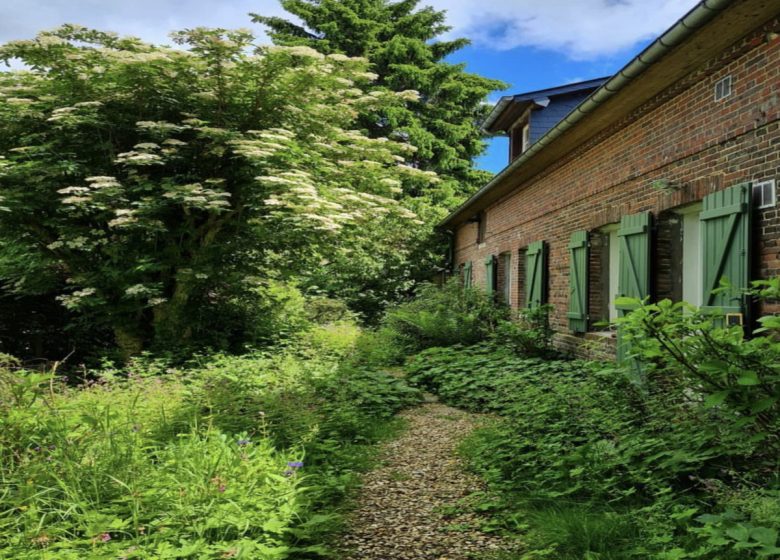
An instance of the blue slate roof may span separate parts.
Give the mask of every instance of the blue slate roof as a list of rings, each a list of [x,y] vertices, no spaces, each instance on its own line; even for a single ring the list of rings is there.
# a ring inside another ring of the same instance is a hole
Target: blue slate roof
[[[531,122],[531,142],[535,141],[556,124],[589,95],[610,78],[605,77],[503,97],[496,106],[483,124],[483,129],[488,132],[493,133],[505,132],[528,107],[535,106],[535,110]]]

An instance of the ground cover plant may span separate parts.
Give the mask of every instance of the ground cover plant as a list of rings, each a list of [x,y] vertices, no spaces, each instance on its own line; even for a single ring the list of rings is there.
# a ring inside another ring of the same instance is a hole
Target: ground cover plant
[[[472,466],[490,482],[494,492],[478,506],[496,512],[496,526],[522,535],[528,550],[519,557],[568,559],[679,558],[735,559],[778,557],[780,520],[777,360],[776,318],[763,320],[763,327],[771,336],[745,338],[740,328],[722,328],[719,319],[664,302],[657,304],[634,302],[638,311],[621,323],[622,335],[636,341],[634,359],[643,366],[640,370],[602,363],[530,357],[495,341],[424,350],[409,362],[407,369],[411,381],[437,393],[448,403],[474,411],[494,413],[495,417],[466,441],[462,448]],[[762,295],[771,297],[776,283],[761,287]]]
[[[393,413],[416,400],[418,392],[388,373],[339,365],[349,345],[342,342],[315,356],[309,347],[241,357],[216,356],[200,359],[184,369],[172,370],[162,361],[140,360],[121,368],[87,372],[83,384],[67,384],[54,373],[21,370],[11,357],[4,357],[0,373],[0,556],[12,558],[249,558],[254,559],[317,558],[328,554],[327,539],[339,526],[338,510],[346,494],[356,485],[356,473],[370,465],[372,444],[394,432]],[[340,335],[319,335],[321,340]]]

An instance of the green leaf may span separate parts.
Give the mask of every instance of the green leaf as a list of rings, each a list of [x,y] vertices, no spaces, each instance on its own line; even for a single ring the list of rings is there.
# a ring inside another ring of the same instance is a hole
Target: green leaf
[[[763,527],[757,527],[750,530],[750,538],[766,546],[773,546],[777,543],[778,534],[777,530]]]
[[[726,399],[729,395],[731,391],[724,390],[708,395],[703,403],[707,407],[712,407],[721,405]]]
[[[762,399],[754,403],[751,407],[751,411],[755,413],[763,412],[772,408],[778,401],[778,397],[771,397]]]
[[[760,384],[760,380],[756,372],[748,370],[746,370],[737,378],[737,383],[744,386],[751,386]]]

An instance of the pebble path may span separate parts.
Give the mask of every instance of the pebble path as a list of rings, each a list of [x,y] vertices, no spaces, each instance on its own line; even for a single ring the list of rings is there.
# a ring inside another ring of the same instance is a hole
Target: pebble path
[[[477,424],[477,416],[434,402],[401,413],[409,425],[401,437],[384,446],[382,466],[366,475],[356,509],[351,518],[350,530],[342,539],[340,560],[463,560],[492,558],[505,545],[498,536],[479,531],[480,517],[470,511],[457,511],[459,502],[472,493],[485,490],[477,477],[465,471],[456,451],[457,445]]]

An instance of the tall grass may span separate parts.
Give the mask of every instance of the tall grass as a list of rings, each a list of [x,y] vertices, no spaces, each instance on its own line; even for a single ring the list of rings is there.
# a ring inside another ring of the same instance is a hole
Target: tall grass
[[[336,524],[334,509],[355,481],[355,471],[366,464],[370,444],[387,433],[392,413],[415,399],[417,393],[385,373],[341,367],[358,332],[347,330],[316,335],[316,346],[248,357],[210,357],[183,371],[168,370],[157,362],[140,362],[124,368],[89,372],[86,381],[75,386],[54,375],[22,370],[9,364],[0,367],[0,558],[39,559],[193,558],[302,559],[328,554],[322,541]]]

